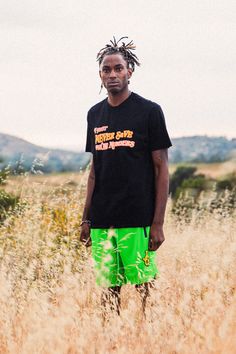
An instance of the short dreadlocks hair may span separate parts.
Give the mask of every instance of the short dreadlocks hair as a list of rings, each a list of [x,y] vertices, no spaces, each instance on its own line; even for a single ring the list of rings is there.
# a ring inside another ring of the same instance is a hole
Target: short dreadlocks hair
[[[110,42],[112,44],[106,44],[106,46],[99,51],[97,55],[97,61],[99,62],[99,66],[106,55],[117,54],[121,54],[128,65],[129,68],[130,66],[134,72],[135,66],[135,65],[140,66],[139,60],[136,55],[132,52],[136,47],[133,42],[132,40],[127,44],[124,43],[126,42],[122,42],[122,44],[118,46],[119,42],[129,37],[124,36],[126,37],[121,37],[117,42],[114,36],[113,38],[113,42],[111,39]]]

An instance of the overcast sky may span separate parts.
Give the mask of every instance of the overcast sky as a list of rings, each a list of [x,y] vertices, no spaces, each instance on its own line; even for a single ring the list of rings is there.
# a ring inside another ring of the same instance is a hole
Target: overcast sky
[[[100,84],[96,54],[114,35],[118,38],[126,35],[133,39],[137,47],[136,54],[143,65],[135,70],[129,89],[160,104],[165,114],[168,128],[171,137],[205,134],[211,136],[222,135],[230,138],[236,136],[236,48],[236,0],[206,0],[121,0],[117,1],[91,0],[87,1],[71,0],[0,0],[0,132],[14,135],[43,146],[82,149],[85,143],[87,110],[93,105],[106,97],[105,91],[99,95]]]

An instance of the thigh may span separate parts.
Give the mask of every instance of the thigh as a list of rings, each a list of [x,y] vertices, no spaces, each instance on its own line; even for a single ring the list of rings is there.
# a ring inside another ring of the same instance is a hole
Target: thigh
[[[114,230],[106,229],[91,229],[92,249],[92,256],[95,264],[96,280],[97,284],[102,286],[109,287],[117,286],[121,285],[121,282],[119,272],[119,256],[117,252],[117,236]]]
[[[140,227],[136,228],[131,228],[119,229],[118,240],[118,247],[124,268],[126,282],[134,284],[141,284],[149,281],[155,277],[158,271],[155,258],[156,252],[148,250],[148,246],[149,238],[150,227]]]

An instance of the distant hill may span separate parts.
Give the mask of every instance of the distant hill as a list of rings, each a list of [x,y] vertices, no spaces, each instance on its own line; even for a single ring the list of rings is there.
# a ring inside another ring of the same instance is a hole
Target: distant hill
[[[10,163],[15,170],[34,170],[32,171],[40,170],[45,173],[53,172],[74,171],[79,171],[85,168],[90,160],[90,156],[88,153],[67,151],[60,149],[51,149],[35,145],[24,140],[7,134],[0,133],[0,168]],[[193,136],[191,137],[184,137],[172,139],[173,146],[169,149],[169,159],[171,163],[192,162],[207,162],[205,163],[225,161],[236,157],[236,139],[228,139],[223,137]]]
[[[208,163],[213,162],[219,162],[228,160],[236,157],[236,138],[230,140],[224,137],[193,136],[189,137],[184,137],[172,139],[173,147],[169,150],[170,162],[174,163],[183,162],[204,162]]]
[[[38,146],[28,142],[25,140],[6,134],[0,133],[0,168],[9,164],[16,170],[33,170],[33,172],[39,170],[45,173],[53,172],[74,171],[79,171],[85,168],[90,159],[89,154],[62,150],[58,149],[51,149]]]

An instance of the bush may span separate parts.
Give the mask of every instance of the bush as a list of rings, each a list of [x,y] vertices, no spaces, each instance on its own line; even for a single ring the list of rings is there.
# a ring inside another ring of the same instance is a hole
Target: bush
[[[5,169],[0,169],[0,185],[2,185],[6,184],[7,179],[9,174],[10,174],[10,168],[8,167],[3,168]]]
[[[204,190],[206,185],[206,179],[204,175],[200,175],[200,174],[193,177],[189,178],[183,181],[181,185],[182,188],[191,188],[198,189],[200,191]]]
[[[195,166],[179,166],[176,170],[172,175],[170,181],[170,192],[173,198],[175,198],[175,195],[178,187],[179,187],[182,185],[183,181],[189,178],[193,177],[193,176],[197,169]]]
[[[235,188],[236,188],[236,173],[233,173],[222,179],[218,181],[217,180],[216,186],[216,190],[218,191],[227,189],[231,191],[232,190]]]
[[[11,194],[9,194],[2,190],[0,190],[0,223],[1,223],[5,220],[9,213],[15,209],[18,206],[19,202],[19,197]]]

